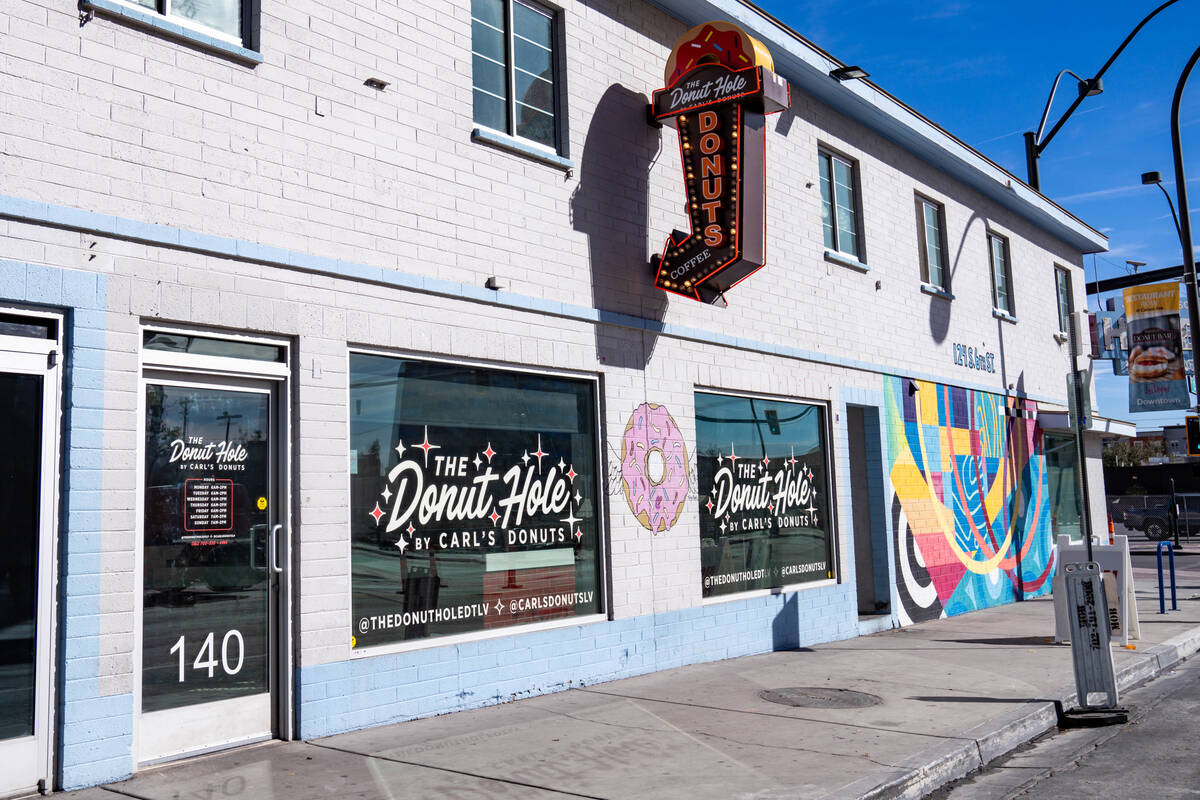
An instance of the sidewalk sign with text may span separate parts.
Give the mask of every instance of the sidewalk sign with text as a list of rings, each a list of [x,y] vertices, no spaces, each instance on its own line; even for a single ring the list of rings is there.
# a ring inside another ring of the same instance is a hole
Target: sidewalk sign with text
[[[1093,543],[1093,558],[1103,570],[1111,633],[1113,637],[1119,636],[1121,645],[1128,645],[1131,638],[1140,639],[1140,627],[1127,536],[1117,534],[1113,539],[1113,544]],[[1053,591],[1055,610],[1055,641],[1060,643],[1070,639],[1064,576],[1061,570],[1054,578]],[[1087,556],[1085,542],[1072,542],[1068,536],[1061,534],[1058,538],[1058,564],[1085,563]]]

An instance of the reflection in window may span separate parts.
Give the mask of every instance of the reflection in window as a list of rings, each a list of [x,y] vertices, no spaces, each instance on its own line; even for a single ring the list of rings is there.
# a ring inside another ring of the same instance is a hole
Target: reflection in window
[[[702,573],[702,589],[704,597],[833,578],[832,525],[829,516],[827,468],[823,407],[815,405],[703,393],[695,394]]]
[[[268,584],[267,550],[270,516],[269,395],[258,393],[149,383],[146,387],[142,640],[142,711],[152,711],[266,692],[268,684],[267,588]]]
[[[942,205],[922,197],[918,197],[917,202],[919,233],[918,237],[921,262],[921,278],[924,283],[949,292],[946,266],[944,209]]]
[[[1015,314],[1012,296],[1012,277],[1008,241],[1004,237],[989,233],[987,237],[989,250],[989,259],[992,279],[993,297],[994,308],[1010,315]]]
[[[1070,274],[1065,268],[1055,267],[1055,273],[1058,319],[1059,332],[1066,334],[1069,329],[1070,317],[1073,312],[1073,300],[1071,288]]]
[[[135,0],[136,4],[156,12],[164,16],[203,26],[228,37],[235,38],[241,41],[245,35],[243,23],[244,10],[243,3],[247,0]]]
[[[1056,541],[1059,534],[1067,535],[1074,541],[1081,541],[1081,504],[1077,471],[1077,452],[1074,438],[1044,434],[1044,451],[1046,458],[1051,514],[1051,527]]]
[[[474,119],[478,124],[556,149],[558,145],[555,58],[555,21],[552,14],[538,6],[518,0],[472,0],[472,50]]]
[[[601,610],[594,385],[588,381],[362,354],[351,355],[351,511],[353,634],[355,647],[470,632],[593,613]]]
[[[830,250],[843,253],[857,259],[862,258],[858,240],[858,228],[855,171],[854,165],[849,161],[825,152],[819,152],[820,185],[822,201],[822,216],[825,247]]]

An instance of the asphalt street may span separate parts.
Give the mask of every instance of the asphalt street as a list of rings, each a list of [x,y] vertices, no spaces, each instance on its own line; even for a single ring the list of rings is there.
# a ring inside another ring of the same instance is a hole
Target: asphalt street
[[[976,774],[928,796],[928,800],[1027,800],[1033,798],[1077,799],[1119,798],[1123,800],[1200,798],[1200,660],[1192,658],[1152,682],[1125,693],[1120,702],[1132,712],[1127,725],[1051,732]]]

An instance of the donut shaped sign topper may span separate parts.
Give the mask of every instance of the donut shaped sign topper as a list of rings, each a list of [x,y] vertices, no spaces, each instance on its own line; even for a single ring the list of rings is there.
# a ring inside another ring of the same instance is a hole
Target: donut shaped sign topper
[[[686,445],[678,426],[664,406],[644,402],[632,412],[623,435],[621,451],[621,475],[625,496],[631,511],[642,526],[655,534],[669,530],[678,520],[690,486],[690,477]]]
[[[789,103],[788,84],[772,71],[773,61],[764,46],[733,24],[712,21],[690,29],[674,47],[666,65],[667,86],[654,92],[652,110],[655,121],[677,129],[686,191],[686,210],[691,232],[673,231],[660,254],[652,258],[657,288],[711,304],[723,299],[725,291],[765,265],[765,115],[785,109]]]

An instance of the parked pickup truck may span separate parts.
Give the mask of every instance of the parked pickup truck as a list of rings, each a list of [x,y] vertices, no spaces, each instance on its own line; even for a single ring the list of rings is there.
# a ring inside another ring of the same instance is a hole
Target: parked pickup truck
[[[1163,504],[1144,507],[1134,507],[1126,509],[1124,513],[1124,523],[1127,528],[1144,532],[1150,541],[1162,541],[1170,538],[1171,534],[1168,519],[1168,506]],[[1189,523],[1193,530],[1200,526],[1200,513],[1184,511],[1181,504],[1179,520],[1180,530],[1181,535],[1188,529]]]

